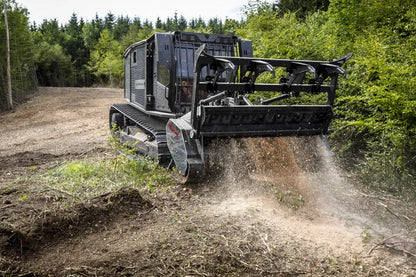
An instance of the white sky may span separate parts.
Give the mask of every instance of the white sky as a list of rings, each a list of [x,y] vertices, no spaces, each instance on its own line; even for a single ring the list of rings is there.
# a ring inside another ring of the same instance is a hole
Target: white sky
[[[146,19],[155,23],[158,16],[163,22],[168,17],[173,17],[176,10],[178,16],[182,15],[188,20],[201,17],[206,21],[211,18],[216,17],[225,20],[226,18],[239,20],[244,16],[243,11],[243,7],[248,4],[249,0],[16,0],[20,7],[28,8],[30,23],[34,21],[38,24],[42,23],[43,19],[57,19],[60,24],[66,24],[69,20],[73,12],[77,13],[78,19],[82,18],[89,22],[95,18],[96,13],[103,19],[108,12],[112,13],[116,16],[129,16],[131,19],[137,16],[143,21]]]

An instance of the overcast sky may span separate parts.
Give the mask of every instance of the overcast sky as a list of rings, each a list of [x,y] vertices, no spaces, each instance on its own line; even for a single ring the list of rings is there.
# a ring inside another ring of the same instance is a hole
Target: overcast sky
[[[15,0],[19,5],[28,9],[29,13],[30,23],[34,21],[38,24],[42,23],[43,19],[57,19],[60,24],[66,24],[74,11],[80,20],[81,16],[86,21],[90,21],[95,18],[96,13],[103,19],[108,12],[112,13],[116,16],[127,15],[131,18],[138,17],[143,21],[146,19],[155,23],[157,17],[160,17],[163,22],[168,17],[173,17],[176,10],[178,16],[183,15],[187,20],[200,17],[207,21],[210,18],[217,17],[223,20],[227,18],[239,20],[243,17],[243,7],[248,4],[249,0]]]

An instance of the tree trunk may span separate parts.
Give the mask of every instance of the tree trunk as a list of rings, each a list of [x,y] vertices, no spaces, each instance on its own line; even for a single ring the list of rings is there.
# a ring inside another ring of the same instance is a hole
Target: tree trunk
[[[3,1],[4,9],[5,26],[6,34],[6,46],[7,66],[7,73],[8,93],[9,110],[14,110],[13,104],[13,100],[11,86],[11,75],[10,56],[10,52],[9,33],[7,15],[7,9],[6,0]]]

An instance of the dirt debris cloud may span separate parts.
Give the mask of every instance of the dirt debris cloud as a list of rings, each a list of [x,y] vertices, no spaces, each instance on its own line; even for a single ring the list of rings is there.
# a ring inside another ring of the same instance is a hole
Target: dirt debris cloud
[[[350,251],[357,253],[362,251],[360,240],[361,229],[355,225],[348,225],[336,214],[325,210],[333,208],[322,204],[329,202],[325,199],[331,195],[320,193],[326,184],[320,182],[318,176],[313,179],[309,177],[325,169],[326,150],[320,148],[323,141],[319,138],[304,137],[306,138],[256,138],[221,140],[214,141],[210,148],[209,170],[214,176],[204,184],[216,191],[216,201],[206,207],[206,213],[219,217],[232,218],[247,228],[258,228],[255,226],[267,226],[272,232],[268,234],[270,243],[276,238],[284,236],[290,241],[292,235],[310,241],[319,242],[323,247],[328,248],[335,252]],[[335,200],[330,200],[331,205],[337,205]],[[308,162],[304,161],[306,156]]]
[[[218,197],[220,204],[213,209],[231,214],[258,211],[266,221],[272,222],[271,218],[264,218],[266,215],[277,218],[282,217],[291,217],[295,221],[304,220],[307,225],[312,222],[322,224],[322,228],[336,232],[332,226],[336,226],[341,233],[353,234],[354,239],[360,238],[364,232],[368,231],[375,235],[390,235],[405,230],[406,226],[392,217],[391,212],[381,211],[383,204],[370,201],[366,195],[356,188],[347,174],[339,168],[325,138],[321,136],[304,137],[252,138],[220,140],[215,140],[210,147],[208,166],[212,176],[206,184],[219,190]],[[302,226],[308,229],[312,226]]]

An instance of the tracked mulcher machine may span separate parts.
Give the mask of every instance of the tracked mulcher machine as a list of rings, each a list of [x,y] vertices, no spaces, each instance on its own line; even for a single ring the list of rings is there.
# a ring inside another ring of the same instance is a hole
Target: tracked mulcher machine
[[[333,114],[333,106],[338,75],[345,75],[345,71],[340,67],[351,57],[351,53],[334,61],[318,61],[254,58],[251,41],[240,39],[234,36],[175,32],[173,33],[156,33],[148,39],[133,44],[124,52],[125,79],[124,98],[127,103],[111,105],[110,114],[110,126],[115,136],[132,147],[140,154],[152,157],[162,165],[175,167],[188,180],[194,180],[205,174],[206,157],[205,148],[213,138],[318,135],[326,133]],[[324,104],[303,104],[301,100],[309,95],[324,95]],[[273,83],[257,83],[258,76],[266,72],[270,75],[268,79],[278,80]],[[277,79],[276,73],[284,72],[285,76]]]

